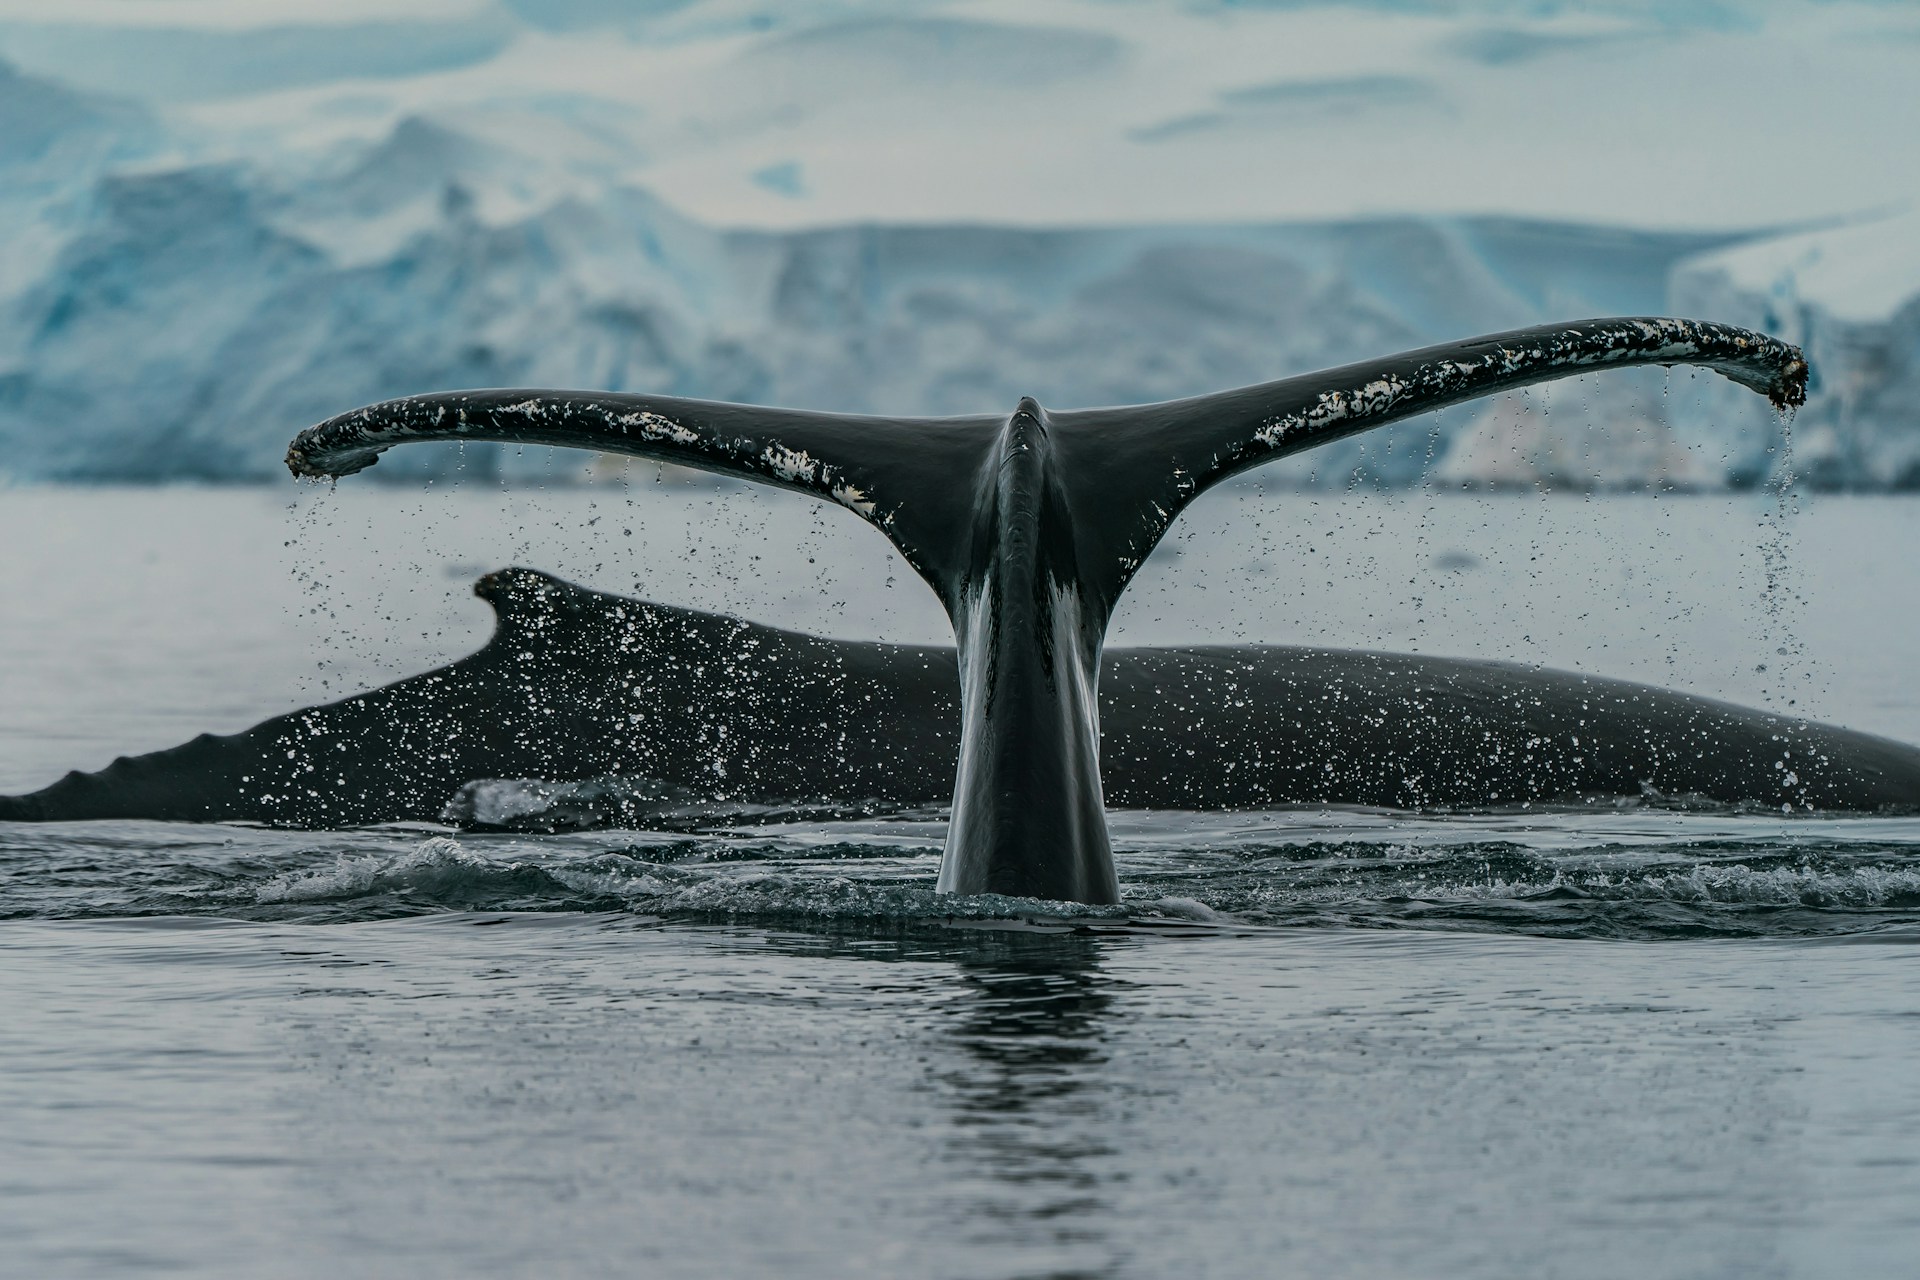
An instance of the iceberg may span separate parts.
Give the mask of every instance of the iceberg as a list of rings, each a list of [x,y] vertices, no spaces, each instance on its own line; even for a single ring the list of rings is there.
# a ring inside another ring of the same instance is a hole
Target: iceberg
[[[1912,122],[1912,12],[1898,5],[1653,6],[1423,5],[1140,8],[1038,0],[1016,18],[935,2],[911,14],[836,0],[751,12],[708,0],[642,5],[301,5],[270,22],[245,5],[171,7],[138,18],[91,0],[0,20],[0,477],[27,480],[276,479],[281,441],[348,406],[437,389],[512,384],[654,392],[845,411],[965,413],[1033,397],[1063,407],[1193,395],[1478,333],[1598,315],[1673,313],[1766,330],[1808,348],[1818,382],[1792,428],[1702,380],[1635,374],[1447,413],[1277,468],[1285,483],[1618,488],[1755,486],[1788,470],[1822,488],[1920,486],[1920,239],[1911,178],[1883,158]],[[566,457],[477,446],[416,451],[381,469],[386,480],[452,475],[573,481],[610,472]],[[1643,137],[1679,117],[1697,121],[1686,163],[1649,160]],[[1884,206],[1890,215],[1834,222],[1834,212]]]

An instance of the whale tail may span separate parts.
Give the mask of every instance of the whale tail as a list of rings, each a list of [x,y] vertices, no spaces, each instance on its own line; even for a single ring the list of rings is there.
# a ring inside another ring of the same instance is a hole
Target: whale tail
[[[911,418],[834,415],[643,395],[525,390],[455,392],[389,401],[342,415],[298,435],[287,461],[295,475],[338,476],[362,470],[392,445],[426,440],[485,440],[573,446],[669,461],[813,494],[847,507],[884,533],[942,600],[955,627],[963,695],[962,746],[940,888],[1095,902],[1119,900],[1100,794],[1096,689],[1103,637],[1120,594],[1180,511],[1200,493],[1239,471],[1407,417],[1515,387],[1614,366],[1690,364],[1711,368],[1789,408],[1804,401],[1807,365],[1796,347],[1730,326],[1657,318],[1627,318],[1534,328],[1448,344],[1227,392],[1150,405],[1051,412],[1026,398],[1006,417]]]

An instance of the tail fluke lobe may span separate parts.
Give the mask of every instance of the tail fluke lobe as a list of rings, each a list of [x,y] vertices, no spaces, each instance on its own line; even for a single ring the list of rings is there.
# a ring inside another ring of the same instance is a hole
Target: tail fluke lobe
[[[1100,562],[1086,564],[1088,587],[1111,605],[1181,509],[1202,491],[1243,470],[1415,415],[1520,387],[1604,369],[1648,365],[1703,366],[1768,397],[1783,410],[1805,402],[1808,368],[1800,349],[1761,334],[1725,325],[1666,318],[1615,318],[1517,330],[1428,348],[1212,395],[1148,405],[1054,413],[1067,472],[1087,494],[1075,514],[1085,547],[1109,554]]]
[[[338,477],[365,470],[388,448],[414,442],[490,441],[579,448],[649,458],[807,493],[845,506],[886,534],[916,571],[940,589],[963,572],[972,515],[967,487],[955,480],[979,469],[1003,423],[999,417],[907,418],[830,414],[658,396],[537,389],[507,389],[438,393],[382,402],[335,417],[299,434],[288,448],[286,463],[295,476]]]

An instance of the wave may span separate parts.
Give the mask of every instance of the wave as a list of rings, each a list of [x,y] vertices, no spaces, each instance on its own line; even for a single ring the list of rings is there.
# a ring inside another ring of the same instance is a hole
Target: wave
[[[246,828],[127,822],[0,828],[0,915],[79,918],[179,915],[330,922],[449,912],[605,912],[665,922],[720,922],[773,927],[922,929],[994,921],[1066,929],[1418,928],[1590,938],[1865,936],[1920,925],[1920,831],[1910,819],[1820,823],[1637,814],[1596,832],[1591,815],[1407,820],[1374,813],[1309,814],[1117,815],[1123,904],[1104,909],[990,895],[959,897],[934,892],[943,824],[917,817],[797,824],[707,834],[615,832],[530,836],[393,827],[323,835]]]

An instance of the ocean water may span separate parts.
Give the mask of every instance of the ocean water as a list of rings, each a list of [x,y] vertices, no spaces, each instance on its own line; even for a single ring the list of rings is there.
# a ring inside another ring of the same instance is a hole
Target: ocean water
[[[483,835],[422,826],[321,833],[132,822],[0,827],[0,1269],[24,1275],[1308,1276],[1888,1276],[1913,1274],[1920,1217],[1920,821],[1620,809],[1443,815],[1351,810],[1113,814],[1125,903],[1114,910],[933,894],[941,814],[667,833]],[[0,494],[0,789],[12,790],[425,668],[475,647],[488,615],[465,591],[478,572],[520,562],[594,585],[845,636],[938,639],[943,622],[928,595],[872,534],[822,507],[650,480],[578,490],[13,490]],[[1434,497],[1265,493],[1246,486],[1201,503],[1140,580],[1118,623],[1128,643],[1230,638],[1480,654],[1636,677],[1920,740],[1911,661],[1920,501],[1884,499]]]

